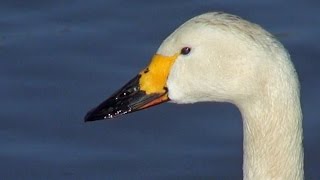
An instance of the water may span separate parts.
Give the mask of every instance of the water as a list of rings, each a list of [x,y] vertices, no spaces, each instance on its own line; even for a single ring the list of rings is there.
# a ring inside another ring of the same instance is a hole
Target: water
[[[318,42],[320,33],[319,2],[285,1],[252,2],[224,1],[217,2],[207,1],[104,1],[99,0],[85,1],[0,1],[0,80],[1,84],[0,135],[0,179],[210,179],[242,179],[242,124],[239,111],[231,104],[206,103],[191,105],[182,105],[166,104],[143,111],[128,115],[113,121],[103,121],[84,124],[83,117],[88,110],[106,98],[144,67],[163,39],[184,21],[196,15],[213,10],[233,13],[260,24],[268,30],[279,35],[280,39],[289,50],[301,80],[304,121],[305,169],[306,179],[319,179],[320,148],[319,117],[320,96],[319,71],[320,46]]]

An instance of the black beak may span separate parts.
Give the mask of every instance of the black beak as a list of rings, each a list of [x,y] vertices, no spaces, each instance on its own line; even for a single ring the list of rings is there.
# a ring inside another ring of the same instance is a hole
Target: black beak
[[[148,94],[144,91],[140,90],[139,80],[141,76],[140,74],[134,78],[125,85],[119,90],[110,97],[95,108],[88,112],[85,117],[85,122],[89,121],[93,121],[113,118],[125,114],[144,109],[160,103],[168,101],[169,99],[167,95],[167,89],[159,93],[154,93]]]

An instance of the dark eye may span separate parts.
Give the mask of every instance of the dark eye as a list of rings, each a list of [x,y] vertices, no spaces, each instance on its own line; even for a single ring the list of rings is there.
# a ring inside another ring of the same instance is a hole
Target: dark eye
[[[181,49],[181,54],[186,55],[190,53],[191,49],[190,47],[185,47]]]

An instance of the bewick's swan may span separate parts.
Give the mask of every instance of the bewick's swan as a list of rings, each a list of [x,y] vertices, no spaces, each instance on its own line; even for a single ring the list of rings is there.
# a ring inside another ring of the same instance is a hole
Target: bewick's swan
[[[297,75],[287,52],[281,44],[269,33],[257,25],[230,14],[213,12],[200,15],[191,19],[182,25],[165,39],[153,57],[149,66],[143,70],[134,78],[112,96],[86,115],[85,121],[91,121],[110,118],[149,107],[169,100],[175,103],[192,103],[208,101],[233,103],[239,108],[242,115],[244,136],[243,149],[243,171],[244,179],[253,180],[276,179],[294,180],[303,178],[302,115],[300,105],[299,84]]]

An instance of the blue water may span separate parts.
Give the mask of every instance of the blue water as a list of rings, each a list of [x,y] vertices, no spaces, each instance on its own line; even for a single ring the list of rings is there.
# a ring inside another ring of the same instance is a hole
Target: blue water
[[[307,179],[320,179],[320,130],[320,95],[320,70],[320,35],[319,1],[267,1],[263,2],[239,1],[132,1],[101,0],[83,1],[79,0],[67,1],[0,1],[0,101],[0,179],[7,179],[236,179],[242,179],[242,123],[239,111],[233,105],[218,103],[203,103],[192,105],[183,105],[165,104],[143,111],[127,115],[112,121],[102,121],[91,123],[83,123],[83,117],[88,110],[98,104],[130,79],[148,63],[150,58],[164,38],[183,22],[196,15],[210,11],[223,11],[236,14],[261,25],[276,35],[289,51],[300,77],[301,83],[304,118],[305,171]]]

